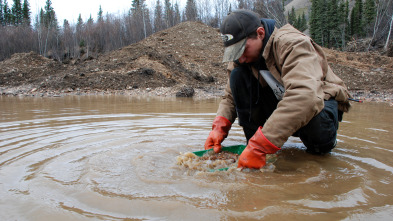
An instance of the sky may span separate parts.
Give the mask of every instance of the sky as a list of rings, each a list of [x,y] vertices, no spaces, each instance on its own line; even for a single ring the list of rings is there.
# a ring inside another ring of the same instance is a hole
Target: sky
[[[51,0],[51,1],[59,23],[59,26],[63,24],[64,19],[66,19],[71,23],[75,24],[80,13],[84,22],[90,17],[90,14],[94,20],[96,20],[100,4],[105,15],[107,12],[111,14],[120,15],[127,13],[131,6],[132,0]],[[34,20],[40,9],[45,7],[46,0],[29,0],[31,12],[32,12],[32,20]],[[183,7],[184,9],[186,0],[172,0],[173,6],[177,1],[181,10]],[[157,0],[146,0],[146,5],[149,7],[155,5]],[[10,7],[12,5],[12,1],[9,0]],[[164,1],[161,0],[162,6]]]

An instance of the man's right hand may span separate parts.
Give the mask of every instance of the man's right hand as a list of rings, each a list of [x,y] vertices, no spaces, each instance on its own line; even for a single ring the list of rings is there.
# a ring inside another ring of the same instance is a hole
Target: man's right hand
[[[239,157],[238,168],[249,168],[260,169],[266,165],[266,154],[271,154],[275,153],[280,149],[268,140],[265,136],[262,131],[262,127],[259,127],[252,138],[249,139],[247,147],[244,150]]]
[[[205,150],[213,148],[213,149],[216,153],[220,152],[222,147],[221,144],[223,141],[227,136],[232,124],[229,120],[224,117],[220,116],[218,116],[213,120],[212,130],[209,134],[204,146]]]

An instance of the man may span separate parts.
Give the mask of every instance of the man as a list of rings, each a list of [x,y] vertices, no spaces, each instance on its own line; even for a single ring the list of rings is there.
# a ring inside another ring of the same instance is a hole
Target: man
[[[238,117],[239,125],[242,126],[247,140],[247,146],[240,156],[238,166],[259,169],[266,164],[265,155],[277,152],[290,136],[299,136],[309,153],[322,154],[328,153],[335,147],[338,123],[342,118],[342,113],[347,112],[350,106],[348,100],[350,96],[343,81],[335,75],[329,67],[322,48],[305,35],[290,25],[286,25],[279,29],[274,28],[274,20],[266,19],[260,19],[256,13],[246,10],[236,10],[227,16],[220,28],[224,41],[225,50],[222,62],[230,62],[228,66],[229,79],[213,125],[205,144],[205,149],[214,148],[215,152],[221,152],[221,144],[227,136],[233,122]]]

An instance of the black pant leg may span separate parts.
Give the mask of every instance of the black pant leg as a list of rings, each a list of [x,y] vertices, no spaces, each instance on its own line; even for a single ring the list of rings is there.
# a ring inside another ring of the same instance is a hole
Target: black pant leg
[[[337,101],[332,99],[324,102],[325,105],[322,111],[317,115],[305,126],[298,131],[299,136],[303,143],[306,147],[308,152],[315,154],[324,154],[329,152],[335,147],[338,127],[338,108]]]
[[[277,108],[278,101],[270,87],[262,87],[259,83],[257,77],[256,79],[248,67],[241,66],[236,68],[231,72],[230,81],[231,90],[235,102],[239,125],[243,127],[243,128],[247,141],[254,135],[259,126],[263,126],[266,121],[272,113]]]
[[[239,124],[243,128],[247,141],[254,135],[259,126],[263,126],[266,121],[277,107],[278,101],[270,87],[267,86],[262,88],[257,79],[252,75],[251,71],[248,67],[240,66],[234,69],[231,73],[230,80],[230,85],[236,108]],[[305,126],[297,131],[295,136],[299,136],[306,147],[308,152],[318,154],[328,153],[335,147],[337,134],[339,113],[337,107],[337,101],[333,99],[326,101],[324,109]]]

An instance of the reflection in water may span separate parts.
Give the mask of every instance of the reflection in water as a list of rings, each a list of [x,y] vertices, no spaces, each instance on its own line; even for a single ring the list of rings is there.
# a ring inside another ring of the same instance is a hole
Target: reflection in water
[[[329,156],[316,156],[307,154],[299,140],[291,137],[279,154],[274,172],[242,172],[235,170],[227,172],[210,172],[190,171],[176,164],[176,157],[185,152],[201,150],[209,132],[219,100],[195,101],[191,99],[178,99],[134,98],[123,96],[94,96],[76,97],[70,96],[61,98],[34,98],[0,97],[0,217],[4,220],[113,220],[126,219],[213,220],[229,220],[266,218],[270,220],[288,220],[343,219],[354,220],[376,218],[380,219],[389,218],[393,215],[393,191],[391,187],[393,170],[392,155],[393,108],[383,104],[355,104],[350,114],[344,115],[344,120],[340,125],[338,145]],[[241,128],[235,124],[224,142],[225,146],[243,144],[245,140]]]

